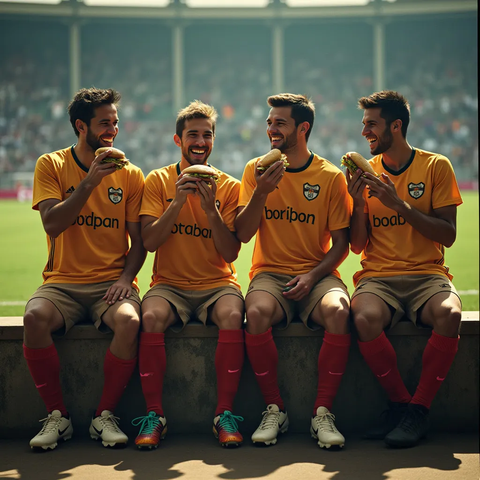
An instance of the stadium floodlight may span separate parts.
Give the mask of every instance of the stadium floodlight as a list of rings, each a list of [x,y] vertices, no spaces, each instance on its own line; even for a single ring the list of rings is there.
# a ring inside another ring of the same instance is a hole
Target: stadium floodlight
[[[286,5],[290,7],[333,7],[356,6],[362,6],[366,5],[373,0],[285,0]]]
[[[244,0],[240,1],[236,0],[185,0],[182,2],[191,8],[264,8],[270,3],[269,0]]]

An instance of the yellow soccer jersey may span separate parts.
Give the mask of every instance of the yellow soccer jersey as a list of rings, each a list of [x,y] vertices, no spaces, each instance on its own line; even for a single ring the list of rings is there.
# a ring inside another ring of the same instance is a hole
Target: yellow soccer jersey
[[[75,222],[56,238],[47,237],[48,251],[48,261],[43,272],[44,283],[76,283],[83,284],[104,282],[118,279],[123,271],[129,247],[129,240],[125,222],[140,222],[139,213],[145,177],[139,168],[130,163],[123,168],[104,178],[94,190],[83,207]],[[75,190],[80,182],[86,177],[88,170],[77,158],[72,146],[40,157],[37,162],[34,176],[33,199],[32,209],[37,210],[40,202],[50,199],[66,200]]]
[[[231,285],[239,286],[235,269],[233,264],[226,263],[216,249],[207,216],[201,206],[199,196],[188,195],[167,241],[156,250],[151,286],[158,284],[168,284],[184,290],[202,290]],[[179,162],[153,171],[147,176],[140,214],[160,218],[176,195],[176,183],[181,172]],[[226,226],[233,231],[240,186],[240,182],[227,174],[217,170],[219,177],[216,194],[216,204]]]
[[[342,172],[328,161],[312,153],[306,165],[299,169],[287,168],[285,173],[277,188],[268,195],[261,221],[257,232],[250,274],[250,279],[262,272],[268,272],[295,275],[307,273],[320,263],[330,248],[332,231],[349,227],[352,202],[347,190],[346,180]],[[242,180],[240,195],[239,206],[247,206],[256,186],[255,175],[255,165],[259,158],[252,160],[246,165]],[[333,274],[340,278],[339,273],[335,270]]]
[[[377,198],[369,197],[367,188],[363,194],[366,200],[365,211],[369,218],[369,240],[362,254],[361,264],[363,268],[353,276],[355,286],[362,277],[377,277],[407,274],[442,274],[452,279],[444,262],[444,246],[426,238],[416,230],[400,215],[382,204]],[[376,156],[369,161],[376,173],[386,173],[394,184],[399,197],[424,214],[433,215],[433,210],[450,205],[460,205],[462,201],[452,166],[447,158],[438,154],[417,149],[412,151],[412,156],[407,165],[397,172],[391,170],[382,162],[382,155]]]

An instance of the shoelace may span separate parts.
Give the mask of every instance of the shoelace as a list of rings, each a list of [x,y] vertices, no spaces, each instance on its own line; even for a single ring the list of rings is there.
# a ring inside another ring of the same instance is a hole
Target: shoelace
[[[259,428],[263,429],[274,428],[278,423],[280,415],[280,412],[274,412],[267,408],[267,410],[261,413],[264,415],[264,416],[260,425]]]
[[[46,434],[56,430],[61,421],[61,417],[57,418],[55,417],[51,414],[50,414],[45,418],[38,421],[40,422],[44,422],[44,423],[40,432],[40,434]]]
[[[331,413],[325,413],[321,415],[317,415],[314,417],[315,423],[316,425],[319,430],[326,431],[335,432],[336,428],[334,424],[335,416]]]
[[[120,432],[120,428],[119,428],[117,420],[119,420],[119,417],[115,417],[111,412],[106,418],[102,416],[100,416],[100,421],[105,430],[112,430],[116,432]]]
[[[134,419],[131,422],[133,426],[140,426],[140,434],[152,434],[157,426],[158,426],[160,422],[158,416],[153,412],[149,412],[148,416],[141,416]]]
[[[407,412],[399,423],[398,427],[407,432],[412,433],[417,433],[419,427],[419,423],[421,423],[423,417],[422,413],[416,410],[412,409]]]
[[[218,424],[219,426],[229,433],[233,433],[238,431],[238,426],[237,421],[244,421],[243,417],[234,415],[229,411],[225,411],[220,417]]]

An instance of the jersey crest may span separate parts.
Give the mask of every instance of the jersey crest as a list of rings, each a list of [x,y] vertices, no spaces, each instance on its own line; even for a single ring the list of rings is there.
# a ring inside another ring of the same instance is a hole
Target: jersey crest
[[[115,189],[111,186],[108,190],[108,194],[109,198],[112,203],[117,204],[121,202],[123,197],[123,191],[121,188]]]
[[[413,183],[409,183],[408,185],[408,189],[409,193],[412,198],[417,199],[421,197],[424,193],[425,189],[425,183],[421,182],[417,184]]]
[[[303,193],[306,199],[310,201],[315,199],[318,195],[320,191],[320,187],[318,184],[314,185],[310,185],[309,183],[305,183],[303,186]]]

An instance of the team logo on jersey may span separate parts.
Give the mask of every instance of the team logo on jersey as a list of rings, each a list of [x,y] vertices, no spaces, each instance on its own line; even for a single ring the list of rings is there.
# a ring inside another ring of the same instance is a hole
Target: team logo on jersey
[[[112,203],[116,204],[120,203],[123,197],[123,191],[121,188],[115,189],[111,186],[108,190],[108,194],[109,198],[112,202]]]
[[[310,185],[309,183],[305,183],[303,186],[303,193],[306,199],[310,201],[316,198],[318,195],[320,191],[320,187],[317,183],[317,185]]]
[[[217,199],[215,202],[217,209],[220,209],[220,205],[221,205],[220,201]]]
[[[417,184],[411,183],[408,185],[408,189],[409,193],[412,198],[417,199],[421,197],[424,193],[425,188],[425,184],[422,182]]]

